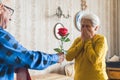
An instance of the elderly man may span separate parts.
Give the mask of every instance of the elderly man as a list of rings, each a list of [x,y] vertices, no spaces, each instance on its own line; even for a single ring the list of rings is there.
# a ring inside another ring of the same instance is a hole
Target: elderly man
[[[62,53],[56,54],[49,54],[39,51],[28,50],[21,45],[16,40],[10,33],[5,30],[8,26],[9,22],[10,19],[11,21],[11,16],[13,13],[13,9],[10,9],[12,8],[6,6],[1,3],[0,6],[0,80],[14,80],[14,72],[16,69],[18,73],[23,70],[27,74],[29,73],[25,71],[27,70],[25,69],[32,69],[41,70],[46,68],[51,65],[61,62],[64,60],[64,55]],[[30,80],[30,76],[28,79],[26,75],[26,80]]]

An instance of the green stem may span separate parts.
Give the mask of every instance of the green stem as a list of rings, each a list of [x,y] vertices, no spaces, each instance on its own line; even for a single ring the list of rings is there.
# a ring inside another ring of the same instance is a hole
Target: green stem
[[[61,49],[63,53],[63,41],[61,41]]]
[[[64,51],[63,48],[63,41],[61,39],[61,51],[63,52]]]

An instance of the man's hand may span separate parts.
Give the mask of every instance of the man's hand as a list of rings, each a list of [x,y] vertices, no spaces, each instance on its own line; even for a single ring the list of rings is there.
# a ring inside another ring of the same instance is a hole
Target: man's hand
[[[60,63],[64,61],[64,53],[58,53],[59,59],[58,63],[59,62]]]

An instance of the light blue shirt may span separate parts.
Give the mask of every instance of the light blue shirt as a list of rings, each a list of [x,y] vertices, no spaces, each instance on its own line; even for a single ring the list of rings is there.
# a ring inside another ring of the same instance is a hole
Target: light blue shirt
[[[47,54],[43,52],[39,51],[36,51],[28,50],[25,48],[20,44],[15,39],[11,34],[6,31],[1,27],[0,28],[0,80],[14,80],[14,71],[16,68],[20,68],[22,67],[26,68],[31,69],[41,70],[48,67],[49,66],[58,62],[58,58],[59,58],[57,54]]]

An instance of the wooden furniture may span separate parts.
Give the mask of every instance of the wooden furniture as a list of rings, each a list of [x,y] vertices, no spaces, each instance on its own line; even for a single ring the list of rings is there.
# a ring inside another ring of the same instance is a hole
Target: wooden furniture
[[[70,77],[64,75],[53,73],[49,73],[51,74],[39,75],[31,76],[32,80],[74,80],[72,79],[74,78]]]
[[[106,69],[109,79],[110,80],[120,80],[120,62],[107,62],[106,65],[107,63],[107,68]]]
[[[109,80],[120,80],[120,68],[112,68],[108,67],[107,69],[107,73],[109,78]]]

